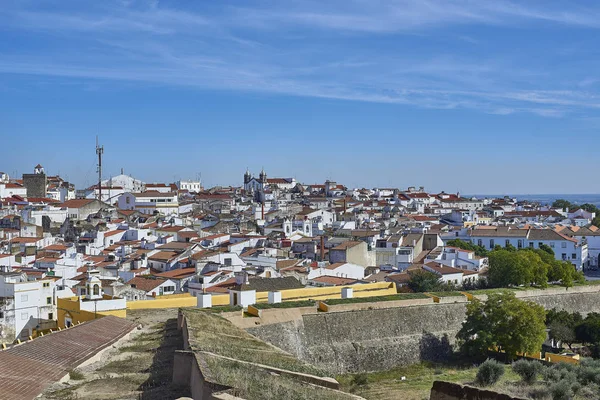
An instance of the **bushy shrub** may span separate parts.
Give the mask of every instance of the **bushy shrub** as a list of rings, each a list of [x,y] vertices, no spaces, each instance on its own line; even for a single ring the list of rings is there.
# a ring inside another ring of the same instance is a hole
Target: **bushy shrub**
[[[537,387],[530,390],[529,391],[528,396],[535,400],[551,400],[552,398],[549,388],[545,387]]]
[[[562,381],[557,382],[550,387],[550,391],[552,395],[553,400],[572,400],[574,395],[571,387],[571,383],[565,380],[560,380]]]
[[[548,367],[544,369],[543,368],[542,374],[543,380],[549,383],[557,382],[561,380],[561,371],[557,369],[553,367]]]
[[[489,359],[481,364],[477,372],[476,377],[477,383],[483,386],[490,386],[496,383],[501,378],[504,373],[504,366],[496,361]]]
[[[352,383],[357,386],[363,386],[367,384],[368,382],[368,377],[367,375],[363,373],[355,374],[352,380]]]
[[[577,394],[582,398],[585,399],[597,399],[600,393],[600,387],[596,384],[592,383],[588,383],[588,384],[584,386],[579,390]]]
[[[517,361],[512,364],[512,370],[521,377],[522,381],[528,384],[531,384],[535,382],[541,365],[535,361],[528,361],[523,359]]]

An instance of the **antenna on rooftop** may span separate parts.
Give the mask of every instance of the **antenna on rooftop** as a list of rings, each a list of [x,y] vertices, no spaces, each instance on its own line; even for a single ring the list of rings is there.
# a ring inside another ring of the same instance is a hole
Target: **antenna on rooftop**
[[[102,157],[104,150],[103,146],[99,146],[98,140],[98,136],[96,136],[96,153],[98,156],[98,163],[97,167],[98,177],[98,201],[102,201],[102,168]]]

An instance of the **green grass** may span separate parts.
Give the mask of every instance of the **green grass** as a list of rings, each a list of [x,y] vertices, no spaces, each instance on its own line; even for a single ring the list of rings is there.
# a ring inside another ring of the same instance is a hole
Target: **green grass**
[[[143,372],[148,369],[152,366],[153,356],[149,353],[143,354],[138,355],[133,355],[121,360],[116,360],[109,363],[98,369],[98,372],[113,373],[118,373],[122,374],[124,373]]]
[[[235,306],[227,305],[225,306],[217,306],[206,309],[202,309],[204,310],[213,313],[219,313],[232,312],[239,311],[243,310],[243,307],[239,306]]]
[[[585,282],[581,283],[574,283],[574,286],[581,286],[596,285],[600,285],[600,280],[586,280]]]
[[[389,301],[406,300],[421,299],[425,299],[430,298],[422,293],[403,293],[393,295],[381,296],[365,297],[342,299],[332,299],[324,301],[327,305],[351,304],[356,303],[379,302]]]
[[[461,292],[455,291],[443,291],[439,292],[426,292],[429,294],[438,297],[457,297],[464,296]]]
[[[85,378],[84,374],[77,370],[71,370],[69,373],[69,375],[70,379],[75,380],[81,380],[85,379]]]
[[[258,303],[253,305],[255,308],[260,309],[283,308],[287,308],[310,307],[315,307],[317,302],[310,300],[306,300],[304,301],[290,301],[272,304],[266,303]]]
[[[352,392],[367,399],[392,399],[415,400],[428,399],[434,381],[438,380],[466,384],[473,384],[477,370],[473,365],[451,365],[425,362],[403,367],[397,367],[386,371],[367,373],[367,384],[360,386],[354,385],[354,378],[356,374],[339,375],[336,379],[340,382],[342,390]],[[513,373],[508,364],[505,368],[505,374],[496,386],[501,386],[513,381],[518,381],[519,377]],[[400,380],[404,376],[406,380]]]

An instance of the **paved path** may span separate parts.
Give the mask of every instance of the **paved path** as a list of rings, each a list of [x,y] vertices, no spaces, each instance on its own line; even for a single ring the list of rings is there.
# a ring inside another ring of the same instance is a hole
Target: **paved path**
[[[108,316],[36,339],[0,352],[0,400],[18,400],[33,399],[41,393],[49,385],[59,380],[71,370],[103,349],[111,345],[134,328],[136,324],[121,318]]]

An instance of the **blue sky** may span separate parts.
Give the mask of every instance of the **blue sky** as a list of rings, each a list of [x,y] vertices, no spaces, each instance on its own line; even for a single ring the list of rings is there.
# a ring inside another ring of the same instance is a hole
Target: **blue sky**
[[[600,55],[600,3],[593,1],[388,1],[366,0],[298,1],[149,1],[3,0],[0,9],[0,134],[3,149],[0,170],[21,174],[41,162],[49,174],[59,173],[81,187],[95,182],[95,134],[105,146],[105,175],[117,175],[121,169],[145,181],[169,181],[201,174],[206,185],[240,184],[246,166],[257,174],[263,166],[270,176],[293,176],[305,182],[321,182],[329,178],[350,186],[422,186],[434,191],[460,191],[464,193],[599,193]]]

